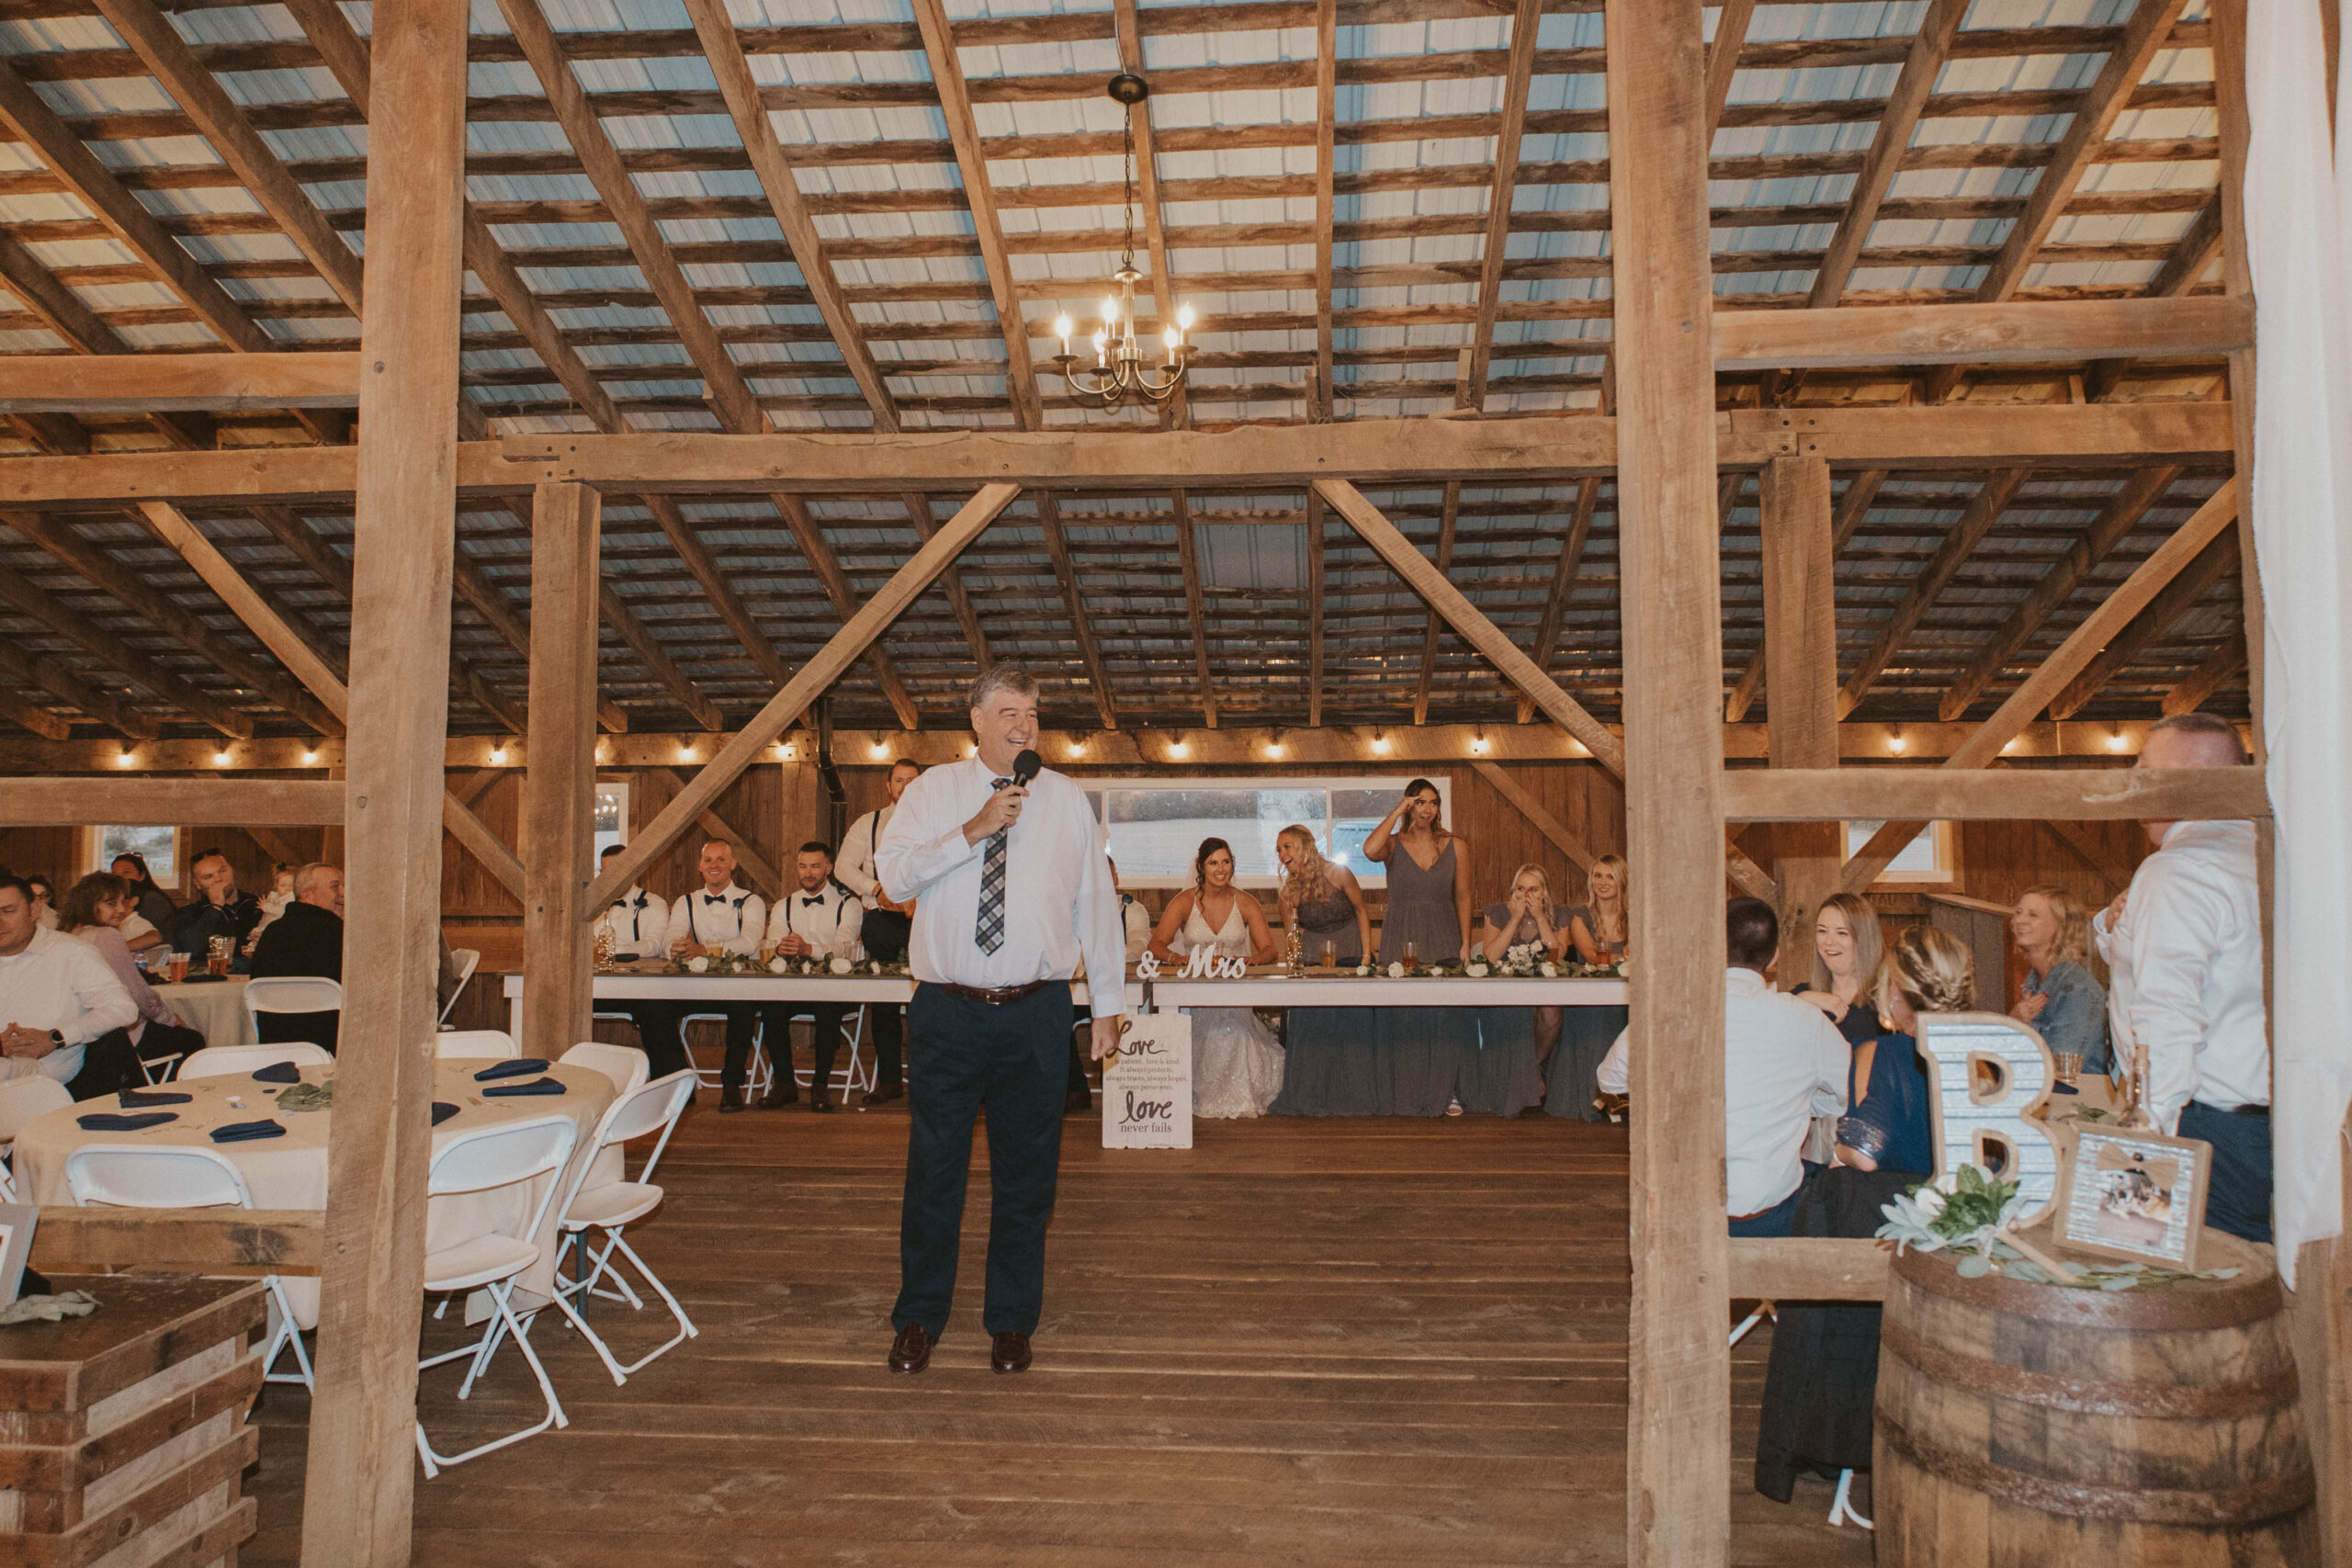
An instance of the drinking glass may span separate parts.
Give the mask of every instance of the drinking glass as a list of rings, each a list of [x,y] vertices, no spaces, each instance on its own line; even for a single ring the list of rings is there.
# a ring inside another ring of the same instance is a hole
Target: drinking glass
[[[215,936],[208,941],[208,972],[215,976],[225,977],[228,974],[235,945],[233,937]]]
[[[168,974],[170,983],[178,984],[186,980],[191,954],[175,950],[168,954]]]
[[[1321,967],[1328,969],[1336,968],[1338,964],[1336,942],[1327,938],[1321,944]]]
[[[2075,1084],[2082,1070],[2084,1056],[2082,1053],[2060,1052],[2054,1054],[2056,1077],[2059,1082],[2070,1085]]]
[[[1405,942],[1402,955],[1403,961],[1408,968],[1418,964],[1418,949],[1416,942],[1409,940]]]

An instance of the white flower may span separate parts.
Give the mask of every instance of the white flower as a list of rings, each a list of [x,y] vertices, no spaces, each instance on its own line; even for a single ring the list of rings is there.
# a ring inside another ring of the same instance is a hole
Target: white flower
[[[879,976],[883,972],[883,964],[879,961],[874,961],[869,964],[869,970],[872,975]]]
[[[689,972],[698,975],[707,973],[710,966],[710,962],[707,956],[697,956],[689,960],[687,965]]]
[[[780,976],[787,974],[789,970],[788,961],[782,957],[772,958],[767,967],[771,973]]]
[[[1368,964],[1359,964],[1354,972],[1359,977],[1369,976],[1371,973],[1371,969]]]
[[[829,966],[832,974],[839,976],[845,976],[853,973],[854,964],[846,956],[837,956],[832,958]]]
[[[1558,971],[1555,964],[1546,961],[1540,965],[1540,972],[1544,978],[1556,977]]]
[[[1613,973],[1620,977],[1625,977],[1628,974],[1627,961],[1622,958],[1613,965]]]
[[[1386,973],[1389,977],[1402,977],[1405,973],[1405,965],[1400,962],[1393,962],[1387,965]]]
[[[1489,967],[1485,962],[1474,962],[1467,966],[1466,973],[1472,977],[1485,977],[1489,972]]]
[[[1912,1201],[1924,1214],[1929,1223],[1940,1215],[1946,1205],[1946,1195],[1931,1187],[1923,1188],[1912,1195]]]

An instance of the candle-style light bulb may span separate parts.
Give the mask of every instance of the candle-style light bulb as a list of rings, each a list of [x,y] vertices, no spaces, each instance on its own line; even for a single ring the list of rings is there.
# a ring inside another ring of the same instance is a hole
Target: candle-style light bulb
[[[1196,319],[1193,308],[1188,303],[1182,304],[1177,313],[1177,324],[1181,332],[1189,333]]]
[[[1053,325],[1054,335],[1060,341],[1062,355],[1066,357],[1070,354],[1069,342],[1074,331],[1074,323],[1069,314],[1065,313],[1057,316]]]
[[[1098,332],[1093,337],[1092,342],[1098,362],[1098,367],[1107,367],[1106,351],[1108,341],[1107,333]]]
[[[1103,303],[1103,316],[1106,331],[1115,329],[1119,316],[1119,302],[1115,298],[1106,297]]]
[[[1167,363],[1171,367],[1176,364],[1178,354],[1182,340],[1180,332],[1175,326],[1171,325],[1165,330],[1163,336],[1168,356]]]

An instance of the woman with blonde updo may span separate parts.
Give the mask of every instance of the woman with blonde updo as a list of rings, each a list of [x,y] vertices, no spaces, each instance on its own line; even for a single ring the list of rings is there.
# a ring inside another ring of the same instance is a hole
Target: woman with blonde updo
[[[1969,1011],[1975,1006],[1973,961],[1967,946],[1947,932],[1925,926],[1910,928],[1886,954],[1877,981],[1875,1005],[1895,1032],[1855,1047],[1849,1083],[1849,1110],[1838,1124],[1838,1162],[1866,1171],[1889,1170],[1931,1175],[1935,1166],[1928,1107],[1931,1088],[1918,1058],[1916,1033],[1918,1014]]]

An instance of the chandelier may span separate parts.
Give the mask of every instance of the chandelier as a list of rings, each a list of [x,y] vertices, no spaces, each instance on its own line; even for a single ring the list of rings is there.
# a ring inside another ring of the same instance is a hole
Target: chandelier
[[[1104,299],[1102,327],[1093,335],[1094,367],[1080,367],[1069,345],[1076,325],[1066,312],[1056,320],[1053,330],[1062,347],[1053,363],[1074,396],[1103,410],[1115,408],[1132,397],[1157,404],[1171,398],[1186,378],[1189,350],[1186,338],[1195,318],[1191,305],[1183,305],[1161,333],[1166,355],[1156,377],[1136,337],[1135,288],[1143,276],[1135,265],[1136,172],[1132,114],[1128,114],[1125,141],[1125,220],[1122,262],[1112,276],[1116,292]],[[1141,77],[1123,72],[1108,83],[1107,96],[1131,110],[1148,96],[1148,85]]]

